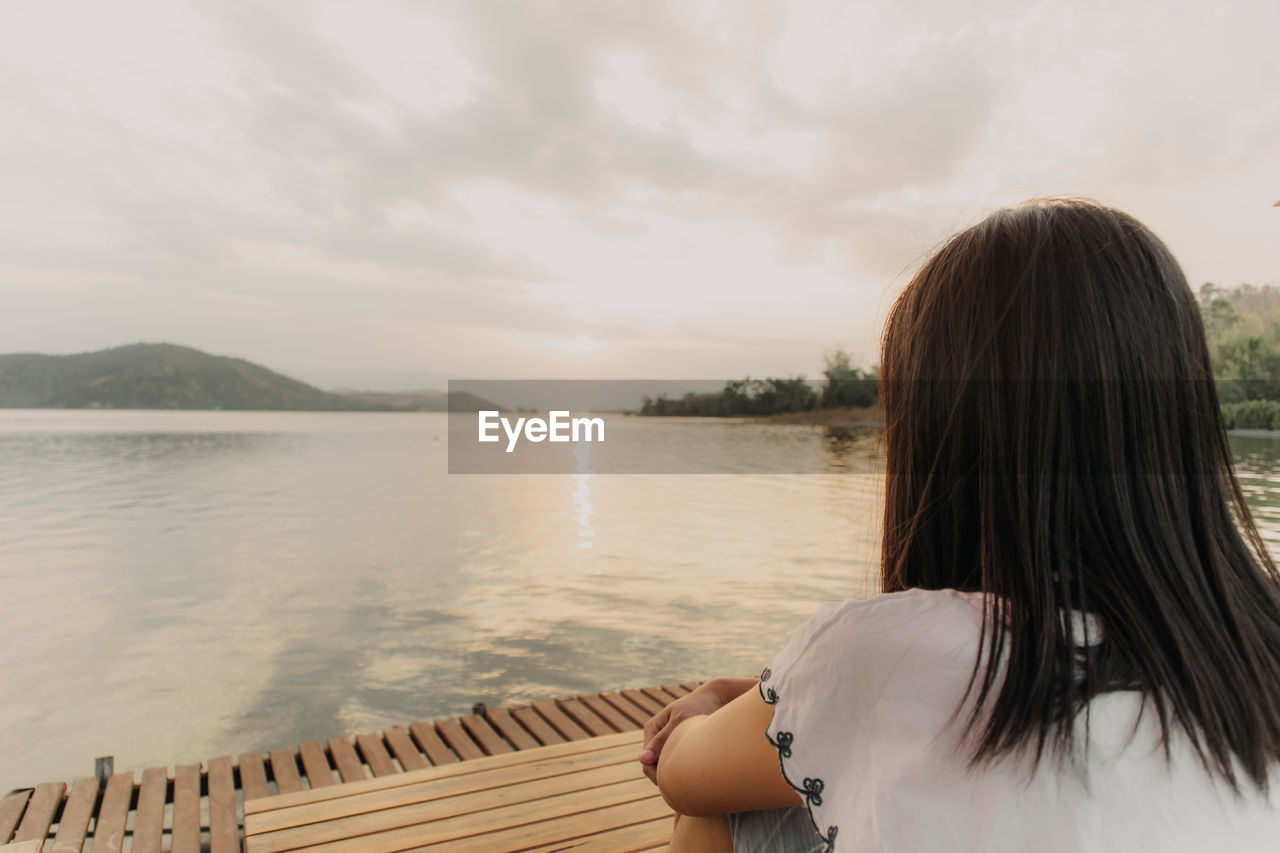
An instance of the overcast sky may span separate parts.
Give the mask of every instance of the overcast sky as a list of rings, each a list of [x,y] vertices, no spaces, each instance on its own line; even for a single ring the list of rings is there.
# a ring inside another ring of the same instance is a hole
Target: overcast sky
[[[843,346],[869,365],[886,308],[913,268],[942,237],[996,207],[1039,194],[1090,194],[1135,213],[1168,242],[1194,283],[1277,283],[1280,273],[1280,3],[1148,0],[1039,2],[578,0],[420,2],[33,1],[4,3],[0,17],[0,351],[74,352],[162,339],[256,361],[323,386],[440,387],[444,377],[619,378],[817,374],[824,352]]]

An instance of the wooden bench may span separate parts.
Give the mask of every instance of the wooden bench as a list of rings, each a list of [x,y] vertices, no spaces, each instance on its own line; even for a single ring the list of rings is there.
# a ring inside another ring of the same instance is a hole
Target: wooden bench
[[[643,743],[640,731],[630,731],[354,782],[247,801],[244,822],[246,853],[284,853],[288,851],[358,851],[372,853],[422,849],[482,853],[509,851],[560,851],[616,853],[665,849],[671,835],[672,813],[635,761]]]
[[[350,783],[365,784],[403,778],[422,769],[470,766],[472,762],[521,755],[550,746],[592,745],[596,739],[627,731],[636,737],[643,723],[666,704],[697,686],[697,681],[537,701],[529,705],[477,710],[472,714],[389,728],[382,732],[309,741],[298,746],[221,757],[197,764],[118,772],[101,780],[93,776],[68,784],[52,782],[13,791],[0,799],[0,853],[77,853],[89,845],[94,853],[240,853],[242,814],[253,811],[255,800],[283,795],[345,790]],[[631,811],[622,809],[600,815],[630,819]]]

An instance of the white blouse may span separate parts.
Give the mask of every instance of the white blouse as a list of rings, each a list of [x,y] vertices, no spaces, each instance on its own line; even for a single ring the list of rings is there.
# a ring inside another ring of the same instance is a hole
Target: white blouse
[[[1033,774],[1029,758],[1006,758],[990,767],[971,769],[960,738],[967,716],[952,717],[966,690],[981,632],[981,593],[910,590],[830,607],[803,624],[761,676],[760,696],[775,708],[768,734],[789,783],[804,797],[814,826],[832,851],[887,851],[891,853],[933,853],[937,851],[1280,851],[1280,773],[1276,773],[1269,802],[1249,786],[1248,777],[1241,774],[1242,798],[1206,772],[1184,735],[1176,731],[1171,738],[1172,762],[1167,761],[1159,741],[1159,725],[1149,706],[1139,721],[1140,693],[1126,690],[1096,697],[1090,705],[1089,744],[1083,758],[1059,767],[1047,757]],[[1077,724],[1083,739],[1083,714]]]

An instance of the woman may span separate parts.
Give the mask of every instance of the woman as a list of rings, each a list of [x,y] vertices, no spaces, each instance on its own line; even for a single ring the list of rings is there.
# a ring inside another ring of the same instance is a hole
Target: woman
[[[885,325],[881,366],[887,466],[881,595],[824,611],[800,628],[758,680],[718,679],[669,706],[648,723],[642,763],[678,816],[672,850],[1280,850],[1280,665],[1280,600],[1276,568],[1259,537],[1232,471],[1198,307],[1180,269],[1163,243],[1132,217],[1089,201],[1052,199],[1000,211],[948,241],[904,289]]]

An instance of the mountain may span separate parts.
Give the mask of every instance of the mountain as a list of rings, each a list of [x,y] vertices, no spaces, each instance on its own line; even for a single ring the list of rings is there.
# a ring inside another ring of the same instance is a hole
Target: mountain
[[[243,359],[210,355],[191,348],[164,343],[150,344],[141,343],[93,352],[70,355],[12,354],[0,355],[0,408],[214,409],[251,410],[446,410],[447,402],[434,409],[395,405],[375,394],[326,392]],[[499,408],[481,400],[485,407]],[[444,401],[445,394],[433,391]]]
[[[502,407],[467,391],[445,392],[427,389],[415,391],[398,392],[359,391],[347,389],[336,389],[333,393],[371,407],[396,411],[449,412],[474,412],[482,410],[498,410]]]

